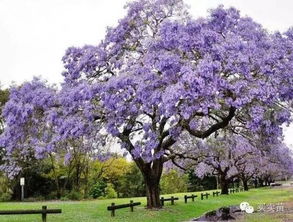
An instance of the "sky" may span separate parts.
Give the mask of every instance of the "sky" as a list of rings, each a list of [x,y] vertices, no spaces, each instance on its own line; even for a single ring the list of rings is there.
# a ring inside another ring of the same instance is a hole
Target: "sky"
[[[66,49],[71,46],[82,46],[86,44],[91,44],[96,45],[103,39],[107,26],[112,26],[116,25],[118,20],[124,16],[126,12],[123,6],[129,1],[123,0],[0,0],[0,84],[4,87],[9,87],[13,82],[17,84],[31,80],[34,76],[38,76],[49,81],[49,82],[59,84],[62,80],[61,73],[63,70],[61,59]],[[190,7],[190,11],[194,18],[206,16],[209,8],[214,8],[221,4],[227,7],[233,6],[240,10],[243,16],[250,16],[257,22],[263,25],[263,27],[272,32],[278,30],[283,32],[293,25],[293,0],[184,0]],[[285,129],[285,142],[289,145],[293,146],[293,125]]]

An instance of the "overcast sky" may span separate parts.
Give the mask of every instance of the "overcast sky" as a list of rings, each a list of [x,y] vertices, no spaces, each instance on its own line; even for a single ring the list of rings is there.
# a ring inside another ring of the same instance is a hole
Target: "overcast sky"
[[[13,82],[20,83],[27,80],[31,80],[33,76],[40,76],[52,83],[58,83],[63,80],[61,76],[62,68],[61,59],[66,49],[70,46],[81,46],[85,44],[98,44],[103,38],[107,26],[112,26],[117,24],[118,19],[122,18],[125,13],[123,6],[129,1],[124,0],[0,0],[0,81],[2,86],[7,87]],[[227,7],[233,6],[239,9],[242,15],[248,15],[261,24],[270,31],[285,31],[291,26],[293,26],[293,0],[184,0],[190,7],[190,11],[194,17],[205,16],[209,8],[213,8],[221,4]],[[293,145],[293,127],[285,129],[285,140],[288,145]]]

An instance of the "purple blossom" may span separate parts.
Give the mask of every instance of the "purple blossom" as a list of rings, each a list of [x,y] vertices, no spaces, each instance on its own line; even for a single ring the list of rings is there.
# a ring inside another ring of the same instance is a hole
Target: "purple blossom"
[[[79,143],[82,151],[101,149],[105,132],[118,139],[132,156],[146,162],[159,161],[163,164],[164,158],[170,154],[170,150],[185,132],[197,138],[207,138],[215,133],[223,133],[220,128],[235,127],[238,132],[243,128],[250,132],[267,138],[271,142],[282,137],[282,123],[290,123],[290,114],[282,104],[292,103],[293,59],[292,53],[293,47],[292,29],[283,34],[277,33],[271,34],[250,18],[241,16],[235,8],[226,9],[222,6],[212,10],[207,18],[192,19],[182,0],[144,0],[131,2],[127,6],[127,15],[119,21],[116,27],[109,28],[103,41],[96,46],[70,47],[66,52],[62,60],[64,64],[64,81],[59,90],[38,79],[11,89],[9,102],[5,106],[3,113],[7,126],[0,140],[10,155],[20,150],[25,154],[32,147],[39,157],[53,151],[62,150],[73,141]],[[244,140],[232,137],[231,148],[242,152],[250,147]],[[208,150],[209,145],[196,143],[204,151]],[[223,162],[219,165],[230,166],[230,162]]]

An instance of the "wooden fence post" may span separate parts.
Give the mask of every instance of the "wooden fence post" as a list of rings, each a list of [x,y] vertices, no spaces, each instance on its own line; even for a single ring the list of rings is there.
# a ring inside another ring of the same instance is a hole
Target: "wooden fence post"
[[[161,205],[164,206],[164,197],[161,197]]]
[[[192,193],[192,200],[194,203],[194,195]]]
[[[175,197],[171,196],[171,205],[174,205],[174,198]]]
[[[115,203],[111,203],[112,208],[111,212],[111,216],[114,217],[115,215],[115,208],[114,210]]]
[[[42,206],[42,212],[43,210],[42,215],[42,222],[46,222],[47,220],[46,221],[47,217],[47,206]]]
[[[130,200],[130,204],[131,212],[135,211],[134,210],[133,204],[133,200]]]
[[[187,195],[184,196],[185,203],[187,203]]]

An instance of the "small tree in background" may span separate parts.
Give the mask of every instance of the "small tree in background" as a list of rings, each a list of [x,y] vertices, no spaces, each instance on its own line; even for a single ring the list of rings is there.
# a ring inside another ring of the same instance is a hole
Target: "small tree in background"
[[[162,194],[167,194],[183,192],[187,192],[188,180],[188,176],[177,171],[173,169],[164,173],[163,174],[161,179],[160,186]]]
[[[121,184],[119,188],[119,192],[121,193],[123,197],[139,197],[144,196],[146,195],[146,191],[145,186],[144,179],[139,169],[134,162],[131,162],[129,169],[123,177],[121,181]]]

